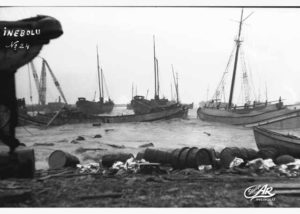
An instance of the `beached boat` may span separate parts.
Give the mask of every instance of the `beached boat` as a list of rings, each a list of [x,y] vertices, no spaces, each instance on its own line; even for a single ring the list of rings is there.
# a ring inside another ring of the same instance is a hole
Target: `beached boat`
[[[272,118],[257,122],[248,124],[247,123],[246,127],[250,127],[259,126],[268,129],[285,129],[283,130],[289,129],[293,129],[300,128],[300,109],[293,109],[295,110],[290,110],[285,114],[280,115],[276,117],[272,117]]]
[[[202,120],[209,121],[225,123],[235,125],[247,125],[251,126],[250,124],[254,125],[265,121],[269,121],[276,118],[292,113],[293,111],[287,108],[283,104],[283,103],[280,97],[277,103],[277,101],[270,102],[250,101],[250,87],[246,70],[245,62],[241,63],[243,74],[243,87],[244,91],[245,103],[243,106],[238,106],[233,104],[233,100],[235,81],[241,43],[241,31],[243,22],[250,16],[243,18],[243,9],[240,18],[238,36],[236,40],[235,55],[232,78],[228,103],[225,99],[225,90],[224,92],[225,85],[225,78],[228,72],[228,67],[234,54],[231,55],[226,69],[215,93],[212,100],[207,102],[202,106],[198,108],[197,112],[198,118]],[[222,97],[224,101],[220,102]]]
[[[109,100],[104,102],[102,98],[99,102],[89,101],[82,97],[80,97],[76,103],[76,105],[79,110],[80,111],[86,114],[93,115],[106,113],[110,113],[112,110],[114,106],[114,102],[113,101],[109,99]]]
[[[44,127],[51,126],[57,126],[67,124],[89,123],[100,123],[102,119],[98,116],[94,115],[88,115],[81,112],[75,109],[64,108],[59,111],[55,113],[47,113],[43,114],[39,113],[33,116],[28,114],[24,112],[19,112],[18,119],[18,126],[32,125]]]
[[[77,103],[76,101],[76,106],[78,110],[86,114],[93,115],[106,113],[110,113],[114,107],[114,103],[109,96],[107,101],[104,101],[104,87],[103,89],[104,83],[104,77],[102,67],[101,69],[99,63],[98,46],[97,48],[97,65],[98,77],[99,93],[100,97],[98,102],[85,100],[87,99],[83,97],[79,97]]]
[[[273,148],[277,150],[280,156],[281,155],[288,154],[294,156],[292,157],[300,158],[300,138],[293,135],[287,134],[283,134],[272,131],[259,127],[253,127],[255,139],[257,146],[260,150],[264,149]]]
[[[81,112],[77,110],[63,109],[56,113],[41,114],[39,113],[34,116],[30,116],[29,114],[23,112],[19,112],[18,122],[18,126],[32,125],[44,127],[62,125],[66,124],[89,123],[116,123],[139,122],[148,122],[176,118],[186,118],[188,113],[188,108],[180,105],[176,105],[178,106],[170,108],[166,108],[161,111],[144,114],[140,114],[138,115],[134,114],[113,116],[108,116],[88,115]]]
[[[129,115],[109,116],[99,116],[101,120],[101,122],[106,123],[118,123],[139,122],[147,122],[161,120],[176,118],[186,118],[188,113],[188,108],[185,107],[180,105],[175,106],[177,107],[167,108],[166,109],[156,112],[149,113],[143,114],[133,114]]]

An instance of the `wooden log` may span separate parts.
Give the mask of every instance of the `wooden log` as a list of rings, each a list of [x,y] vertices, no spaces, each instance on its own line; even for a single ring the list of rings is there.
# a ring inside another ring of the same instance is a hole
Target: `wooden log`
[[[35,158],[34,151],[33,149],[29,149],[25,147],[19,147],[15,150],[13,154],[9,154],[9,148],[5,146],[0,146],[0,177],[1,179],[6,178],[32,178],[34,177],[35,167]]]
[[[68,167],[76,167],[76,165],[80,163],[79,159],[75,156],[60,150],[55,150],[55,151],[51,153],[48,160],[49,168],[52,169],[58,169]]]

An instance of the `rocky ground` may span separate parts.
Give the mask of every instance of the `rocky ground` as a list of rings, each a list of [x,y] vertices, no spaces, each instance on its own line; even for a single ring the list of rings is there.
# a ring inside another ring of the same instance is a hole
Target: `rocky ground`
[[[202,172],[198,170],[190,169],[178,170],[166,173],[137,174],[122,172],[124,173],[115,173],[80,174],[68,169],[52,172],[41,171],[37,172],[34,179],[12,179],[0,180],[0,206],[3,207],[255,207],[259,206],[268,207],[298,207],[300,204],[299,192],[295,189],[300,180],[300,178],[289,178],[267,173],[263,175],[247,175],[232,171],[222,172],[218,171],[208,172]],[[254,202],[244,197],[244,192],[246,188],[256,184],[281,185],[285,185],[296,187],[289,190],[284,194],[277,194],[273,201],[265,202]]]

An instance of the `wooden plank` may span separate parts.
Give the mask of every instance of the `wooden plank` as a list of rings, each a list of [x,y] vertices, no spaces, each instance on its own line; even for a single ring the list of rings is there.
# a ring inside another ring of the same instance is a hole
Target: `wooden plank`
[[[300,189],[300,183],[269,183],[271,184],[267,184],[275,189]]]
[[[288,190],[275,190],[275,193],[278,195],[300,195],[300,189],[294,189],[296,190],[290,189]]]

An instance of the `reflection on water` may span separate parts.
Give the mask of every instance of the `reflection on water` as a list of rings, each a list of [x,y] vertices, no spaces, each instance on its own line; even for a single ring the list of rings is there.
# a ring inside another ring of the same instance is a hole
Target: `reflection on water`
[[[97,158],[106,153],[111,152],[130,152],[134,154],[143,149],[137,147],[143,144],[151,142],[155,145],[155,148],[168,149],[172,149],[186,146],[205,147],[212,147],[219,151],[226,146],[236,146],[252,148],[257,148],[255,142],[252,130],[251,129],[201,121],[196,118],[196,108],[189,111],[189,119],[176,119],[160,121],[139,123],[105,124],[99,127],[93,127],[92,124],[83,124],[67,125],[56,127],[51,127],[47,129],[40,129],[36,127],[17,127],[17,137],[28,146],[35,148],[36,162],[37,169],[48,168],[47,159],[52,151],[59,149],[75,155],[81,159],[84,163],[93,162],[92,157]],[[133,113],[129,110],[124,107],[116,107],[112,113],[112,115]],[[100,151],[91,151],[80,153],[76,153],[76,149],[81,147],[86,148],[101,148],[106,150]],[[69,143],[80,135],[84,137],[85,141],[78,141],[78,144]],[[34,146],[35,143],[54,143],[54,146]],[[119,149],[112,147],[106,144],[124,145],[126,148]],[[101,134],[103,138],[93,138],[97,134]],[[109,131],[104,131],[107,129],[114,129]]]

